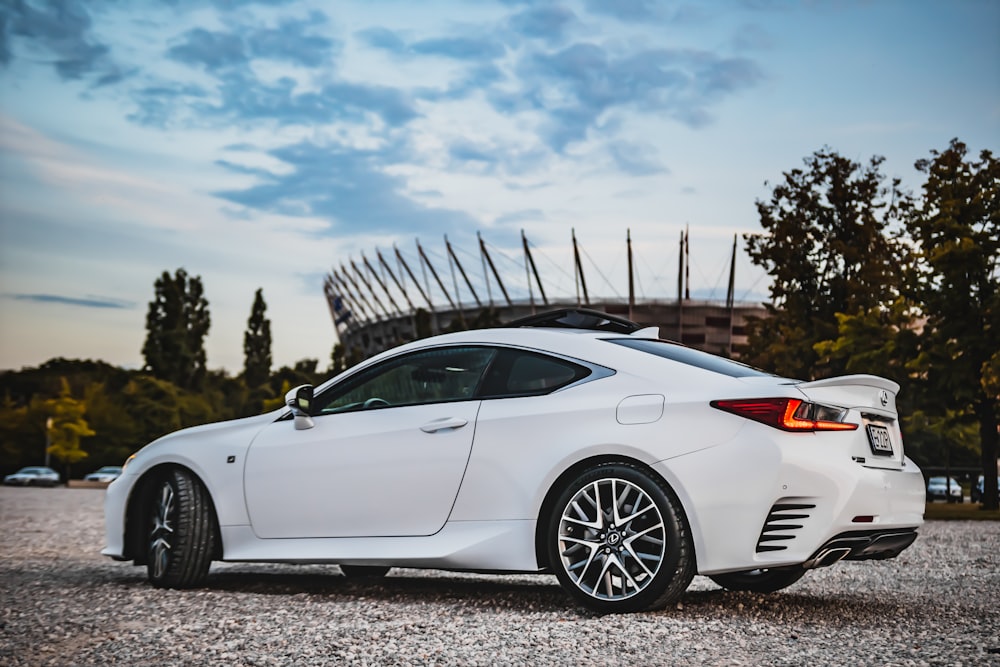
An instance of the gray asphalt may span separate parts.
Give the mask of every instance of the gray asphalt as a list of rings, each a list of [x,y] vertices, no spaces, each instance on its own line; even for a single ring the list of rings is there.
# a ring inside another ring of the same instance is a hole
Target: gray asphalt
[[[914,546],[893,561],[846,563],[814,572],[785,591],[767,596],[723,591],[706,578],[697,576],[680,604],[662,612],[601,617],[576,608],[550,576],[500,576],[394,569],[387,578],[370,584],[343,578],[336,566],[214,564],[206,588],[188,591],[156,591],[145,582],[145,570],[103,558],[103,491],[91,489],[29,489],[1,487],[0,492],[0,665],[828,665],[1000,665],[1000,522],[929,522]]]

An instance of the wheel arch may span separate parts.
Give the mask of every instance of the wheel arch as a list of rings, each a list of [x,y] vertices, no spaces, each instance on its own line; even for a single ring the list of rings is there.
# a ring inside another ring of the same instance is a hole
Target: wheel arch
[[[126,506],[124,547],[123,558],[132,560],[134,565],[144,565],[148,562],[143,525],[152,505],[155,485],[166,472],[177,469],[185,472],[203,488],[209,501],[209,509],[215,535],[215,551],[212,556],[213,561],[221,559],[223,554],[222,537],[214,500],[208,487],[198,474],[189,467],[176,463],[160,463],[145,471],[132,487]]]
[[[551,565],[548,558],[545,539],[548,520],[559,496],[571,482],[575,478],[586,470],[602,464],[623,464],[632,466],[661,481],[677,501],[677,505],[681,512],[684,521],[691,532],[692,525],[683,501],[671,483],[649,465],[633,457],[621,454],[602,454],[583,459],[575,463],[562,472],[550,486],[540,506],[535,528],[535,551],[538,567],[542,570],[549,570]],[[695,541],[692,536],[691,544],[692,556],[696,563]]]

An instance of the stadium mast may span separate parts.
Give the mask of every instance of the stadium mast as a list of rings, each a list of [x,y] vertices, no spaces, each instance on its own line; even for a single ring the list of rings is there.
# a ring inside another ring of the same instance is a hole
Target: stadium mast
[[[580,306],[580,288],[582,287],[584,301],[583,305],[590,306],[589,296],[588,294],[577,242],[575,234],[575,228],[571,229],[575,268],[575,273],[577,280],[577,305]]]

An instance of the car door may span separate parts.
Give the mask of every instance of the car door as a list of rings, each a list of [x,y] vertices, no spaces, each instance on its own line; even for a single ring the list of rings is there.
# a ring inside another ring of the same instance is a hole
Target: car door
[[[480,402],[474,398],[483,373],[496,352],[486,347],[465,346],[430,349],[402,355],[351,376],[316,397],[312,429],[295,430],[292,420],[277,421],[265,427],[252,443],[246,459],[244,481],[247,507],[254,533],[263,538],[290,538],[430,535],[440,530],[449,516],[469,459]]]

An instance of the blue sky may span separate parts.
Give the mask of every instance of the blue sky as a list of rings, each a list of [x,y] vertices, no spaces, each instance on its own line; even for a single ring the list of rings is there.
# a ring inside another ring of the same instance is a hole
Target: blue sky
[[[957,136],[973,150],[1000,150],[1000,2],[970,0],[661,2],[654,0],[363,2],[196,0],[150,2],[0,0],[0,368],[21,368],[58,356],[99,359],[129,367],[141,366],[146,312],[157,276],[180,267],[202,278],[214,322],[206,344],[210,367],[240,372],[243,335],[256,288],[264,288],[278,366],[311,356],[326,366],[336,336],[322,294],[322,276],[340,263],[398,249],[416,265],[416,238],[445,273],[445,234],[481,285],[476,233],[481,233],[515,295],[526,291],[519,247],[523,228],[552,296],[572,296],[570,230],[581,240],[591,293],[625,295],[625,230],[632,231],[642,297],[675,296],[679,231],[690,226],[692,289],[703,297],[724,298],[732,236],[760,229],[754,201],[768,197],[767,186],[824,145],[858,162],[885,156],[884,172],[914,189],[922,182],[912,164]],[[741,257],[737,272],[737,299],[766,295],[766,276]]]

